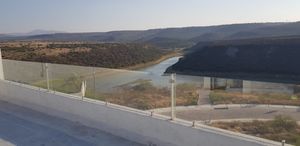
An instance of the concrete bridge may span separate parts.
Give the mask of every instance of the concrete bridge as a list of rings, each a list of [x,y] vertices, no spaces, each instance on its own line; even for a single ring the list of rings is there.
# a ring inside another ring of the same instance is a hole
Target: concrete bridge
[[[0,126],[0,144],[9,145],[40,145],[44,144],[57,145],[123,145],[174,146],[280,146],[280,143],[260,138],[237,133],[211,127],[201,124],[192,123],[194,122],[177,119],[170,120],[170,117],[151,113],[148,111],[143,111],[87,98],[66,94],[10,81],[4,80],[2,64],[0,67],[0,105],[2,105],[0,109],[0,123],[7,126]],[[33,133],[39,133],[40,135],[29,135]],[[0,64],[2,63],[0,56]]]

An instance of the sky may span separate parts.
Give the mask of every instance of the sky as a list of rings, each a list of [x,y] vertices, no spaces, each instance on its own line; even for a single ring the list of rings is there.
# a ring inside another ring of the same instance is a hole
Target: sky
[[[70,32],[102,32],[116,30],[140,30],[158,28],[196,26],[202,26],[239,23],[270,22],[287,22],[300,21],[300,0],[0,0],[0,33],[14,33],[27,32],[38,29],[51,30]]]

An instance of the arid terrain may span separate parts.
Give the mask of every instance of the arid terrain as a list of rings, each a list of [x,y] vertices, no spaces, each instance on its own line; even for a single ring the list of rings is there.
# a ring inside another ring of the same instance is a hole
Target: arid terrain
[[[237,121],[231,122],[216,122],[211,124],[211,127],[212,126],[232,131],[246,134],[264,138],[276,141],[286,140],[287,143],[292,144],[298,146],[300,146],[300,127],[297,123],[296,121],[289,117],[285,116],[280,116],[280,115],[276,117],[274,118],[276,119],[269,121],[264,121],[242,122]]]
[[[26,61],[42,62],[74,65],[91,66],[113,68],[120,68],[141,67],[145,65],[157,62],[162,59],[174,56],[174,52],[169,50],[163,49],[149,45],[145,44],[125,43],[98,43],[76,42],[57,42],[35,41],[14,41],[10,42],[4,42],[0,43],[0,47],[2,50],[3,58],[6,59]]]

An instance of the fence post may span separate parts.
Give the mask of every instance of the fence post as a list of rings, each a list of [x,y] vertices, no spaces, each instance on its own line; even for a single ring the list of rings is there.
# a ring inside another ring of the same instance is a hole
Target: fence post
[[[87,88],[86,84],[86,80],[85,80],[83,81],[82,82],[81,87],[81,91],[82,101],[84,99],[86,92],[86,88]]]
[[[172,73],[174,74],[171,74],[171,78],[170,82],[171,84],[171,120],[175,120],[176,116],[175,114],[176,98],[176,74]]]
[[[192,126],[192,127],[196,127],[196,121],[193,121]]]
[[[0,80],[4,80],[4,76],[3,63],[2,58],[1,47],[0,50]]]
[[[46,71],[45,69],[46,73],[46,77],[47,87],[48,92],[50,89],[49,76],[49,74],[48,63],[45,63],[45,67]]]
[[[96,74],[95,67],[93,67],[93,95],[95,99],[96,95],[96,83],[95,78],[96,80]]]

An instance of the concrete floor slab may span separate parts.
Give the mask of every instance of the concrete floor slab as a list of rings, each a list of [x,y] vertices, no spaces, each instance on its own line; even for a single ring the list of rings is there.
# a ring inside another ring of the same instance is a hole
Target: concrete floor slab
[[[0,101],[0,146],[12,146],[16,145],[29,146],[91,146],[142,146],[142,145],[110,134],[96,129],[87,127],[75,122],[70,121],[51,116],[35,111],[12,104],[6,102]]]

